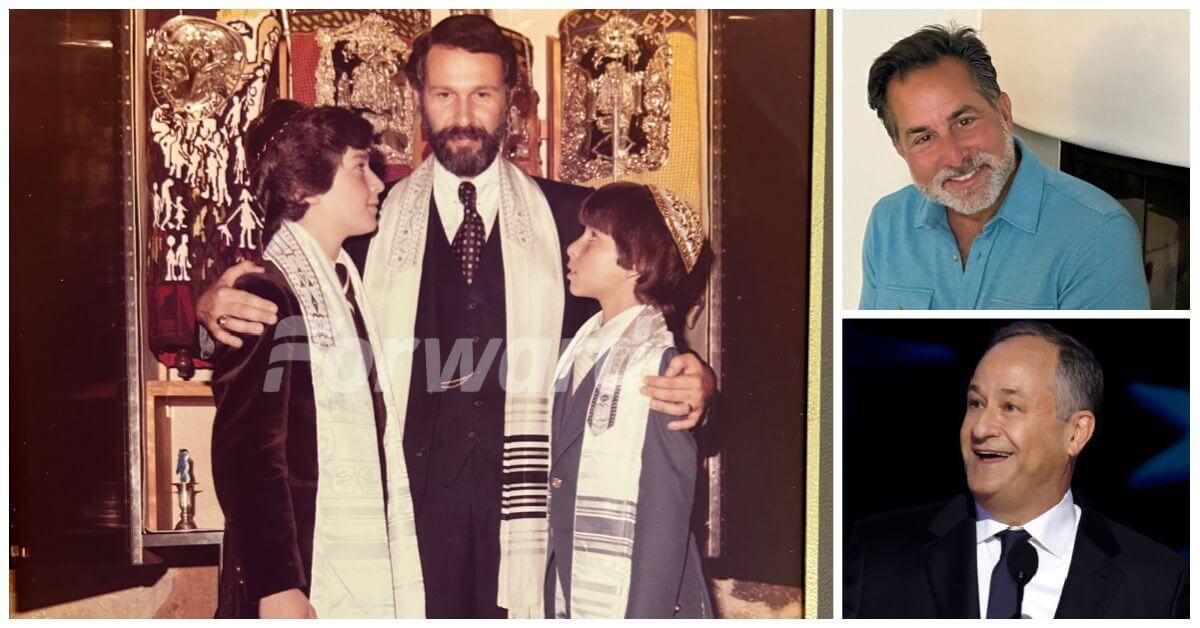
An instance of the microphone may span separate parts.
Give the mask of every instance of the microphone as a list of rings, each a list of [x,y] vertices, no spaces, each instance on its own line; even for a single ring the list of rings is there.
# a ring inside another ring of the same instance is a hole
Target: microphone
[[[1027,583],[1032,580],[1038,569],[1038,557],[1035,549],[1026,538],[1011,549],[1007,561],[1007,568],[1010,575],[1017,584],[1017,601],[1016,610],[1013,619],[1020,619],[1024,588]]]

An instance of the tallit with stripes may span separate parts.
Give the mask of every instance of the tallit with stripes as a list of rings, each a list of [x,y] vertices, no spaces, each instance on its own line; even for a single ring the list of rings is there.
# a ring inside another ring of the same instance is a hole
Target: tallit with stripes
[[[572,618],[624,618],[628,604],[642,455],[651,399],[639,392],[646,375],[658,375],[664,351],[674,346],[674,340],[659,309],[647,306],[628,326],[602,362],[589,403],[581,449],[573,529],[570,608]],[[582,340],[602,323],[599,312],[581,328],[558,362],[555,378],[565,377],[569,373]]]
[[[503,158],[499,157],[500,220],[505,283],[506,321],[505,414],[499,574],[497,605],[507,609],[509,618],[541,617],[544,613],[543,590],[547,533],[546,511],[552,376],[560,341],[564,301],[561,250],[554,218],[548,203],[535,181]],[[366,286],[369,303],[378,311],[391,369],[392,385],[400,399],[408,399],[416,341],[414,330],[433,185],[433,156],[391,190],[382,207],[380,228],[368,252]]]
[[[403,449],[403,419],[390,388],[385,364],[375,361],[387,414],[383,438],[384,465],[380,465],[373,400],[363,356],[363,347],[332,262],[302,226],[285,220],[266,247],[264,258],[280,267],[300,305],[308,338],[308,351],[316,413],[318,472],[309,600],[320,618],[421,618],[425,617],[425,593],[416,535],[413,506]],[[359,304],[373,356],[382,355],[382,345],[369,307]],[[346,251],[339,251],[339,262],[346,263],[355,293],[362,294],[362,284]],[[387,496],[385,502],[381,472],[386,466]],[[289,333],[284,319],[277,333]]]

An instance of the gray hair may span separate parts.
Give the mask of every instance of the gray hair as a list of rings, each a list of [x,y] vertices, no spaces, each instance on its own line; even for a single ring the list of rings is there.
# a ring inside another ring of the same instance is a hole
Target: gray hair
[[[1064,421],[1076,412],[1086,410],[1094,413],[1098,412],[1103,394],[1103,370],[1091,351],[1074,338],[1046,323],[1033,321],[1018,321],[1010,324],[997,331],[989,343],[988,350],[1007,340],[1021,336],[1039,337],[1058,348],[1058,359],[1056,369],[1056,382],[1051,388],[1056,404],[1056,409],[1060,419]]]
[[[979,92],[992,107],[996,109],[1001,92],[997,79],[997,73],[987,49],[973,28],[951,26],[929,25],[896,43],[887,51],[874,60],[869,72],[868,83],[868,104],[877,114],[892,140],[898,140],[897,125],[887,101],[887,89],[893,79],[902,79],[912,71],[934,65],[944,57],[956,58],[965,64],[973,77]]]

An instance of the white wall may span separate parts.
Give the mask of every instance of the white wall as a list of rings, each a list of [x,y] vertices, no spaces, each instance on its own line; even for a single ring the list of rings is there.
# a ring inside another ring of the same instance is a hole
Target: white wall
[[[1030,130],[1097,150],[1186,167],[1189,162],[1189,17],[1187,11],[1035,11],[984,10],[982,19],[984,38],[998,71],[999,84],[1012,97],[1014,122]]]
[[[838,98],[838,121],[842,130],[842,143],[835,146],[835,155],[842,168],[840,221],[841,225],[842,307],[856,310],[861,287],[861,243],[871,209],[878,199],[907,185],[911,180],[905,163],[896,153],[881,123],[867,104],[866,80],[871,63],[897,41],[928,24],[946,24],[952,20],[962,26],[979,27],[982,12],[977,10],[871,11],[842,11],[842,68]]]

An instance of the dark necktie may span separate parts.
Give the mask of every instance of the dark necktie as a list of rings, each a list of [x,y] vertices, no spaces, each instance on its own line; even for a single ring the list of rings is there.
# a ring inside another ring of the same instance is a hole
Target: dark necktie
[[[377,442],[384,499],[386,504],[387,496],[386,454],[383,445],[383,439],[387,412],[374,363],[369,338],[361,312],[355,298],[355,292],[346,267],[342,262],[336,262],[335,269],[341,286],[351,310],[367,373],[367,379],[371,394],[377,429]]]
[[[476,188],[471,182],[463,181],[459,187],[459,197],[464,207],[464,213],[463,220],[451,245],[452,250],[460,262],[461,268],[468,285],[472,283],[474,273],[478,270],[481,252],[485,239],[483,220],[476,207]]]
[[[348,270],[345,264],[339,261],[335,263],[335,268],[343,294],[345,295],[354,316],[356,327],[359,325],[360,316],[353,286],[349,278]]]
[[[1000,559],[992,571],[986,619],[1005,619],[1012,618],[1018,610],[1018,586],[1007,567],[1007,562],[1012,549],[1019,543],[1032,538],[1029,533],[1021,529],[1011,529],[1000,532],[995,535],[1000,539],[1002,547]]]

